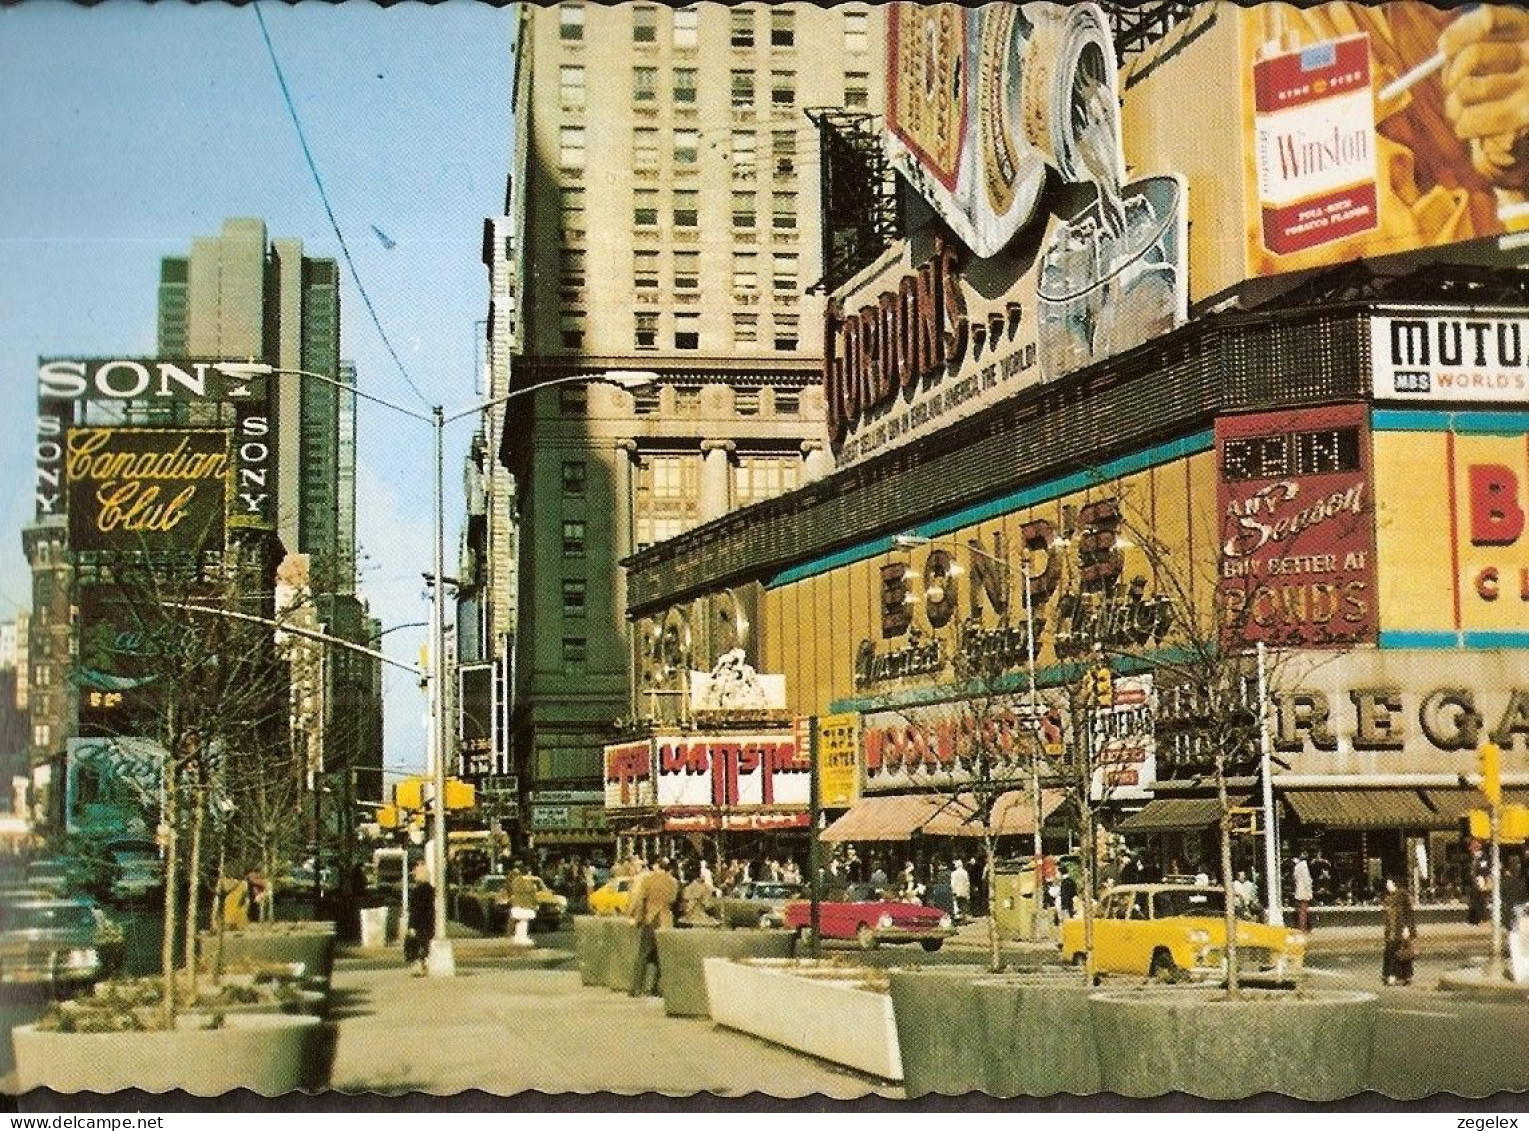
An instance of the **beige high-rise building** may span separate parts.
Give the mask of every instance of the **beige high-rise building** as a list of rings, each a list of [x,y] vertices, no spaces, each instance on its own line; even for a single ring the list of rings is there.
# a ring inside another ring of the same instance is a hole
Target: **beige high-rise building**
[[[520,153],[512,176],[507,237],[517,253],[514,388],[583,375],[653,373],[658,380],[636,393],[605,383],[568,383],[510,402],[500,457],[517,478],[519,537],[513,750],[537,843],[572,842],[595,834],[557,825],[568,804],[538,806],[544,791],[586,796],[602,782],[601,752],[619,718],[642,711],[620,561],[631,552],[742,507],[788,491],[828,470],[820,389],[823,253],[818,130],[808,112],[827,108],[880,115],[884,50],[880,22],[864,3],[828,9],[805,4],[694,5],[564,3],[523,8],[513,113]]]

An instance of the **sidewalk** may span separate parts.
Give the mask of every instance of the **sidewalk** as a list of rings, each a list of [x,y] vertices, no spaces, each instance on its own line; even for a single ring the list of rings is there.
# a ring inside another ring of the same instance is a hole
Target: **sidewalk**
[[[572,952],[543,949],[517,951],[497,939],[461,939],[456,946],[457,974],[449,978],[413,978],[394,951],[346,950],[334,972],[336,1044],[329,1088],[334,1091],[450,1095],[474,1088],[500,1096],[527,1091],[743,1095],[756,1091],[783,1098],[820,1095],[837,1100],[873,1095],[901,1098],[902,1089],[714,1025],[709,1020],[667,1017],[660,997],[636,998],[581,984]]]

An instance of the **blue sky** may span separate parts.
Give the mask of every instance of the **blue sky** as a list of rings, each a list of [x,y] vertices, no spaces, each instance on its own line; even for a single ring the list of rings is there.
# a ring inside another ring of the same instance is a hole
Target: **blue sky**
[[[0,514],[0,621],[30,608],[30,583],[19,535],[31,512],[31,446],[38,355],[145,356],[154,352],[159,258],[188,252],[193,236],[217,234],[226,216],[263,217],[272,236],[301,238],[307,255],[340,257],[340,249],[302,152],[252,6],[114,1],[92,8],[36,0],[0,10],[0,393],[0,480],[12,485]],[[386,334],[424,397],[452,409],[475,403],[475,347],[487,302],[486,272],[480,261],[481,221],[502,209],[510,143],[509,78],[513,11],[467,0],[436,4],[277,4],[259,5],[333,210]],[[428,426],[363,402],[359,410],[358,519],[362,589],[385,626],[426,619],[428,608],[420,575],[431,568],[431,451]],[[425,409],[396,367],[342,263],[342,353],[357,362],[361,385],[387,398]],[[406,672],[387,669],[387,766],[422,767],[425,700]],[[460,509],[460,461],[472,425],[464,420],[447,437],[447,505]],[[417,659],[422,630],[403,630],[385,640],[390,654]],[[448,525],[448,573],[454,558],[456,518]],[[395,243],[385,248],[373,225]]]

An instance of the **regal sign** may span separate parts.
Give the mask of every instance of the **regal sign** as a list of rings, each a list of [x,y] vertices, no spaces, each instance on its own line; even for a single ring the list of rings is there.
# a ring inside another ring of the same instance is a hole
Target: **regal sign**
[[[76,550],[122,550],[197,549],[221,545],[229,477],[227,433],[219,430],[173,430],[103,427],[70,429],[64,440],[64,466],[68,497],[70,544]]]

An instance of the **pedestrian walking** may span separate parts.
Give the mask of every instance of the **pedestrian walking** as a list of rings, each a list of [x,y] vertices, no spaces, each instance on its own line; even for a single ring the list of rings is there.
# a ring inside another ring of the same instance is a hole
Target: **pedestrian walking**
[[[1470,858],[1468,868],[1468,903],[1467,910],[1468,922],[1473,925],[1487,922],[1489,915],[1488,906],[1492,881],[1492,872],[1490,859],[1479,839],[1470,839],[1469,844]]]
[[[1071,918],[1074,914],[1077,897],[1077,884],[1072,872],[1064,866],[1060,868],[1060,876],[1057,887],[1058,913],[1059,921],[1064,921]]]
[[[1297,913],[1297,928],[1303,932],[1308,932],[1310,927],[1309,909],[1313,894],[1313,886],[1311,870],[1304,851],[1297,851],[1292,870],[1292,897],[1296,903]]]
[[[1382,979],[1386,985],[1410,985],[1413,977],[1416,952],[1416,925],[1412,899],[1406,888],[1389,877],[1385,880],[1384,912],[1385,920],[1383,946]]]
[[[1256,888],[1253,881],[1249,879],[1245,870],[1239,870],[1232,886],[1234,899],[1234,913],[1241,918],[1252,919],[1256,917],[1257,905]]]
[[[528,947],[535,945],[529,936],[529,929],[536,916],[538,899],[538,885],[535,877],[522,863],[517,862],[507,883],[506,890],[509,900],[509,927],[514,945]]]
[[[955,860],[950,873],[950,886],[952,895],[953,915],[957,920],[970,912],[971,885],[970,877],[963,860],[958,857]]]
[[[660,859],[644,877],[640,887],[634,884],[629,916],[639,929],[639,936],[631,996],[644,996],[647,991],[647,970],[650,964],[655,968],[655,988],[662,976],[656,944],[656,930],[672,928],[674,924],[673,908],[679,894],[679,886],[671,873],[668,859]]]
[[[414,868],[409,895],[409,911],[404,942],[404,956],[406,964],[413,966],[413,976],[423,976],[426,972],[426,962],[429,946],[435,930],[434,888],[429,879],[429,874],[424,862]]]

